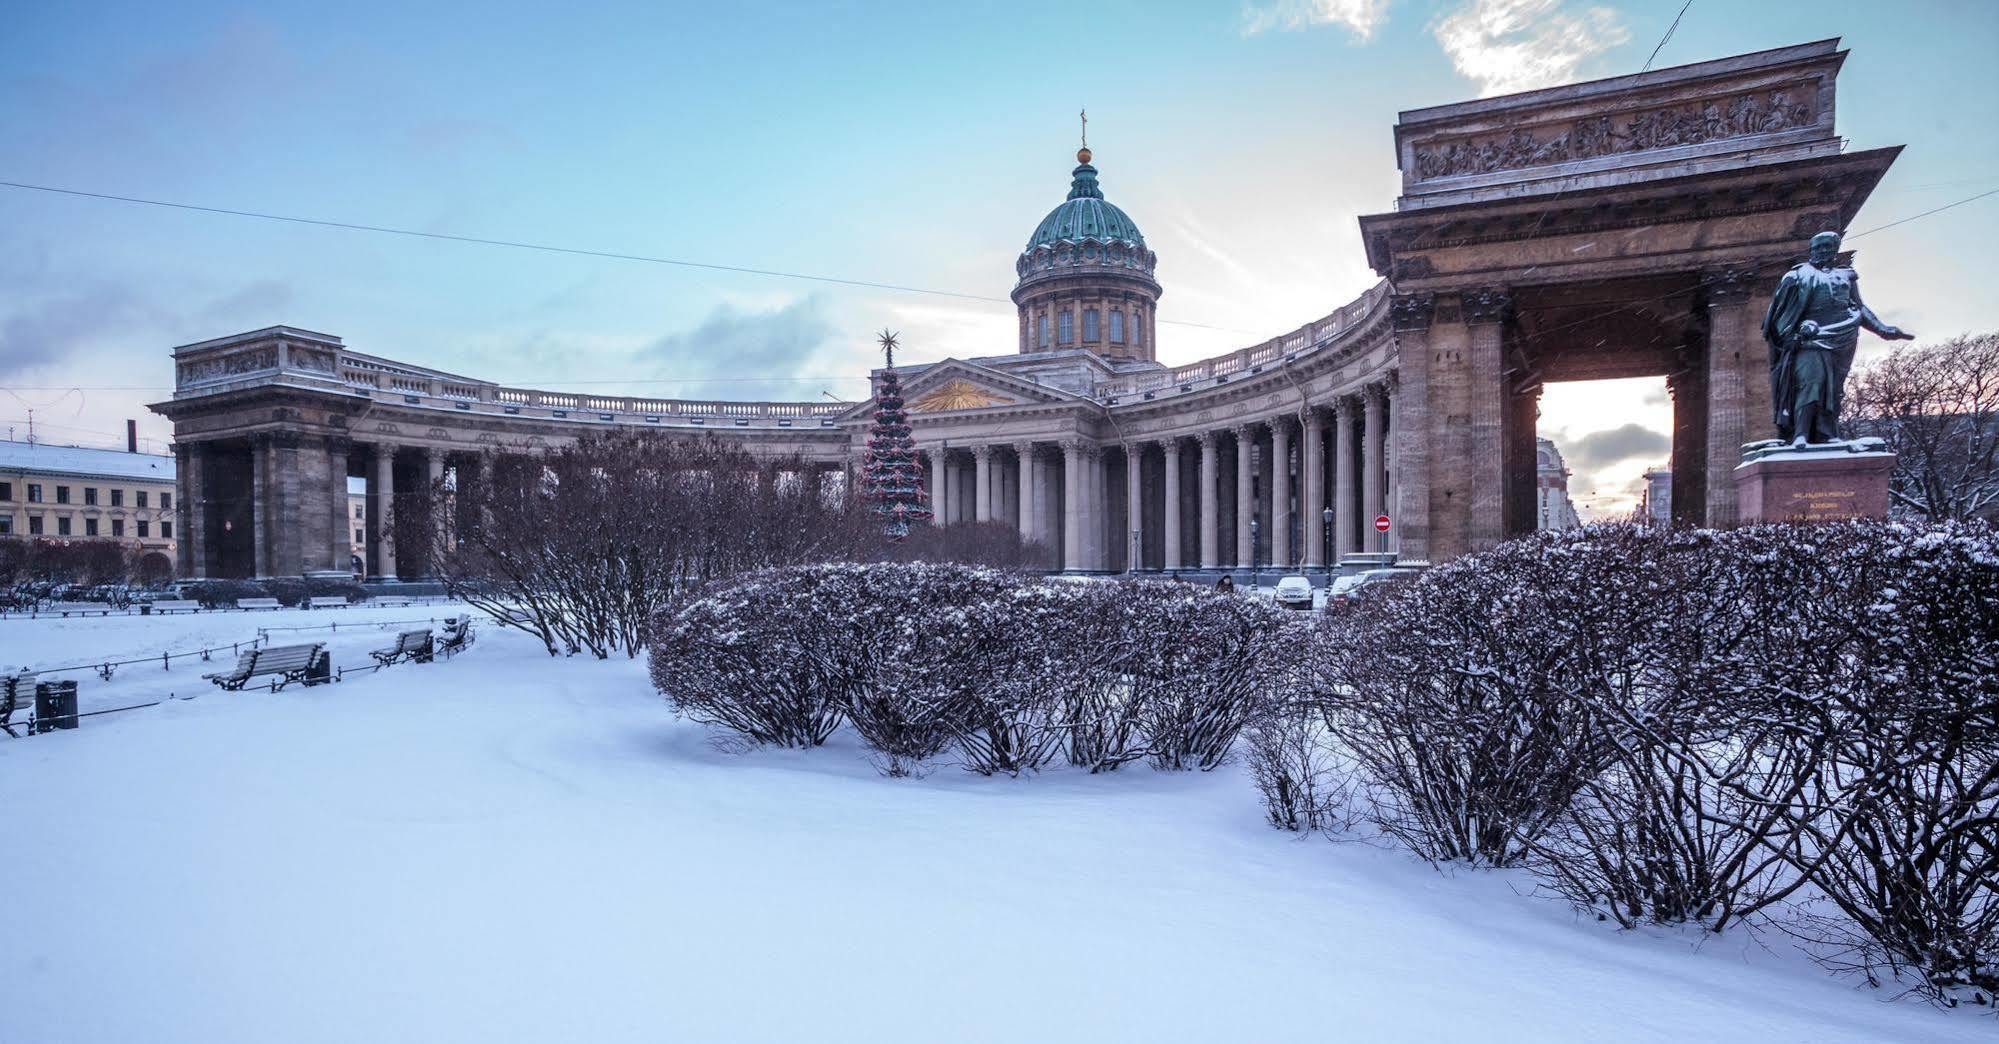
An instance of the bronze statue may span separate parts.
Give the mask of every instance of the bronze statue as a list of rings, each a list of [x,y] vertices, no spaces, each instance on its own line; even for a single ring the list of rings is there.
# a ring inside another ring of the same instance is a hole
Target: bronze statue
[[[1840,234],[1824,231],[1811,239],[1809,260],[1792,268],[1782,279],[1772,299],[1763,328],[1771,353],[1772,406],[1779,440],[1795,447],[1840,441],[1838,422],[1843,400],[1844,385],[1856,353],[1859,331],[1862,327],[1887,340],[1910,340],[1914,335],[1881,321],[1860,299],[1856,271],[1839,264]]]

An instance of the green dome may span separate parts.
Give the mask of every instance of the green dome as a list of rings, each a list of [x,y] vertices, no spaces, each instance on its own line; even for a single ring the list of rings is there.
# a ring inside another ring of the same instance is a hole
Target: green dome
[[[1038,248],[1066,241],[1076,243],[1091,241],[1106,243],[1120,242],[1142,248],[1145,242],[1136,224],[1121,209],[1105,200],[1096,179],[1097,169],[1086,162],[1074,168],[1074,178],[1067,200],[1049,213],[1034,231],[1023,253],[1031,253]]]

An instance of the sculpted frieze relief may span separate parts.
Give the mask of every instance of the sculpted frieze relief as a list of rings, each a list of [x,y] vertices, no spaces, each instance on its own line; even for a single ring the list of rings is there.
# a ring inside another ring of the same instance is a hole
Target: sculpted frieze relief
[[[1624,114],[1587,117],[1567,124],[1490,134],[1414,147],[1417,180],[1480,174],[1773,133],[1811,125],[1816,119],[1813,94],[1807,87],[1792,87]]]
[[[331,374],[336,372],[335,358],[331,352],[294,345],[288,351],[289,364],[292,368]]]
[[[201,359],[181,364],[178,369],[178,381],[182,385],[273,369],[277,366],[277,354],[274,345],[243,352]]]

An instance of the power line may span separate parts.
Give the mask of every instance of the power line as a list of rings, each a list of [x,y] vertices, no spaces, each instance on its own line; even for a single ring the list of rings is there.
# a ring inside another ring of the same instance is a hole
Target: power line
[[[1665,45],[1671,38],[1684,15],[1691,5],[1692,0],[1686,0],[1682,7],[1648,58],[1641,71],[1648,71]]]
[[[723,272],[790,279],[999,304],[1012,304],[1009,298],[865,280],[564,246],[516,240],[505,240],[211,206],[110,194],[67,188],[0,180],[0,187],[198,212],[331,228],[606,259],[639,262]],[[1234,333],[1248,333],[1237,329],[1187,321],[1159,318],[1159,323]]]
[[[1941,212],[1989,196],[1999,193],[1999,189],[1993,189],[1933,209],[1894,221],[1845,237],[1847,241]]]

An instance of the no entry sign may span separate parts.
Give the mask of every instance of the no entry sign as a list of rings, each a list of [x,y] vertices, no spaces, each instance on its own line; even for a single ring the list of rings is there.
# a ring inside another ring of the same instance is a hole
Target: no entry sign
[[[1391,521],[1390,516],[1383,514],[1375,517],[1373,525],[1377,532],[1385,533],[1389,531],[1391,527]]]

